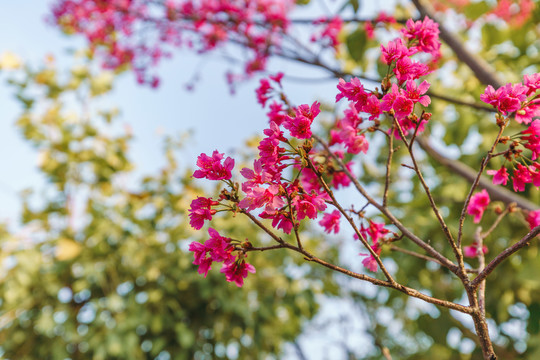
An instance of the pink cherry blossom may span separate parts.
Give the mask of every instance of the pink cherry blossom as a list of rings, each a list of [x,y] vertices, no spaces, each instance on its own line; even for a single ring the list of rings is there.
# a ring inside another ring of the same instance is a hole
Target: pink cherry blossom
[[[399,38],[389,42],[386,47],[381,45],[382,60],[385,64],[389,65],[404,57],[413,54],[406,46],[400,38]]]
[[[340,224],[339,219],[340,221],[341,213],[337,210],[335,210],[331,213],[325,213],[322,218],[319,222],[320,225],[324,227],[325,231],[325,232],[329,233],[333,232],[337,234],[338,233],[340,228]]]
[[[506,167],[502,166],[499,170],[487,170],[487,174],[492,175],[494,175],[493,180],[493,184],[498,185],[506,185],[507,183],[509,174],[508,173]]]
[[[326,207],[325,196],[321,194],[313,196],[305,194],[298,197],[293,200],[293,205],[295,206],[297,213],[297,219],[301,220],[307,217],[314,220],[317,216],[318,211],[323,211]]]
[[[524,75],[524,84],[528,89],[527,95],[530,95],[540,89],[540,73],[534,73],[536,74],[528,75]]]
[[[422,95],[426,93],[430,86],[430,85],[427,81],[423,81],[419,86],[414,81],[410,80],[406,82],[406,88],[403,93],[409,99],[415,103],[419,103],[426,107],[431,103],[431,99],[426,95]]]
[[[422,63],[411,60],[409,57],[403,57],[397,60],[396,65],[393,71],[400,84],[408,80],[414,80],[426,75],[430,72],[428,66]]]
[[[383,223],[378,223],[368,219],[369,226],[366,228],[362,225],[360,229],[361,234],[366,238],[370,238],[373,244],[378,244],[379,240],[384,238],[384,236],[390,232],[388,229],[384,228],[385,224]]]
[[[189,211],[190,223],[191,227],[197,230],[201,229],[204,224],[204,220],[211,220],[213,215],[217,212],[210,207],[220,203],[209,198],[203,197],[198,197],[192,201]]]
[[[363,85],[361,83],[360,79],[354,77],[348,82],[340,78],[337,87],[340,92],[336,96],[336,102],[344,97],[348,99],[349,101],[353,102],[357,102],[364,103],[368,95],[368,93],[364,89]]]
[[[251,273],[255,273],[256,271],[254,267],[250,264],[245,262],[245,259],[240,261],[235,261],[228,263],[224,264],[220,271],[221,273],[225,274],[227,282],[234,282],[238,287],[242,287],[244,283],[244,279],[248,276],[248,272]]]
[[[311,125],[314,119],[320,112],[320,102],[314,102],[311,106],[305,105],[300,105],[295,109],[296,115],[294,118],[287,116],[283,125],[287,129],[290,131],[291,136],[295,137],[299,139],[305,139],[310,138],[312,134],[311,129]]]
[[[540,210],[535,210],[537,211],[530,211],[528,215],[527,216],[527,221],[529,225],[531,230],[536,227],[540,225]]]
[[[532,182],[532,178],[529,169],[521,164],[517,164],[515,171],[514,169],[513,178],[513,188],[516,192],[525,190],[525,185]]]
[[[482,101],[491,105],[504,115],[507,115],[508,113],[518,111],[527,97],[526,95],[528,88],[520,84],[513,85],[509,83],[495,91],[491,85],[487,86],[484,93],[479,97]]]
[[[222,165],[221,161],[223,160],[224,155],[215,150],[212,155],[212,157],[210,157],[204,153],[199,156],[197,160],[197,166],[201,169],[194,171],[193,177],[198,178],[205,178],[211,180],[229,180],[232,176],[231,171],[234,166],[234,160],[228,156],[223,163]]]
[[[439,38],[439,33],[440,33],[438,24],[426,16],[423,21],[414,21],[410,19],[406,22],[406,27],[401,31],[403,36],[413,42],[418,50],[432,55],[434,60],[440,59],[440,48],[441,44]]]
[[[377,272],[378,268],[378,265],[376,260],[374,256],[369,253],[368,254],[364,253],[360,253],[359,255],[367,257],[362,261],[362,265],[369,270],[373,272]],[[375,245],[371,245],[371,247],[376,254],[380,255],[382,248],[378,245],[380,244],[373,244]]]
[[[393,109],[395,114],[396,119],[400,120],[408,116],[412,113],[414,106],[414,102],[404,96],[400,95],[401,96],[397,96],[395,101],[393,105]]]
[[[534,120],[531,124],[526,130],[522,131],[522,135],[523,134],[528,136],[522,136],[522,141],[524,141],[524,145],[527,149],[531,150],[532,154],[531,159],[536,160],[540,154],[540,120]]]
[[[471,198],[467,208],[467,213],[474,216],[474,222],[479,223],[483,215],[483,214],[490,202],[489,194],[484,188],[481,192],[474,194]]]
[[[464,256],[470,258],[476,258],[479,254],[480,248],[479,250],[478,243],[473,241],[472,245],[468,246],[464,246]],[[482,250],[483,254],[484,254],[488,253],[488,249],[487,246],[483,245]]]
[[[209,228],[208,232],[210,236],[210,239],[206,240],[204,244],[195,241],[190,244],[189,250],[193,252],[195,260],[192,264],[199,265],[198,272],[206,277],[207,274],[210,269],[213,262],[225,262],[232,261],[233,257],[232,253],[233,247],[230,242],[231,239],[220,236],[218,232],[212,228]]]
[[[338,36],[343,26],[343,21],[340,16],[335,16],[330,19],[326,17],[323,17],[314,21],[314,25],[324,24],[323,30],[318,34],[312,35],[311,40],[313,42],[321,40],[328,43],[332,48],[336,49],[340,42],[338,39]]]

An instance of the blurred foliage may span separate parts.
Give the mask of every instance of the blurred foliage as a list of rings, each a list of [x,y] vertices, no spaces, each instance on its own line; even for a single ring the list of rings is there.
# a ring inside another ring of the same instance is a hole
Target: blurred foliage
[[[115,120],[119,110],[96,107],[112,88],[115,73],[96,72],[83,57],[68,75],[56,69],[52,58],[39,71],[27,67],[12,75],[10,81],[24,110],[17,121],[21,135],[39,151],[39,172],[47,180],[43,188],[25,192],[23,199],[22,227],[16,231],[2,227],[0,233],[0,261],[3,265],[0,274],[0,352],[5,359],[200,359],[237,358],[242,359],[279,358],[284,343],[294,341],[305,323],[319,308],[314,296],[320,292],[333,293],[337,290],[328,271],[315,267],[298,266],[302,259],[289,257],[284,250],[250,255],[250,261],[258,270],[241,289],[226,281],[218,269],[213,269],[206,279],[197,274],[192,255],[186,251],[189,240],[205,240],[204,232],[193,232],[186,221],[186,212],[192,199],[203,192],[191,182],[191,173],[177,165],[175,152],[183,142],[172,137],[165,140],[166,165],[155,175],[135,180],[130,172],[134,167],[129,158],[130,129],[119,126]],[[269,242],[246,219],[238,218],[233,221],[219,218],[215,225],[224,233],[241,234],[252,241]],[[321,245],[312,239],[310,246]],[[328,256],[332,257],[333,249],[327,249]]]

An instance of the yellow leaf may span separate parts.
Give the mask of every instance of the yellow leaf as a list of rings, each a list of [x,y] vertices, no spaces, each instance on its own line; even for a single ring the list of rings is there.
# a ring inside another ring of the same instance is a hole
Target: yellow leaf
[[[83,247],[78,243],[72,240],[63,238],[58,241],[55,253],[56,258],[60,261],[64,261],[72,259],[79,255]]]
[[[21,63],[22,63],[19,57],[15,54],[11,52],[7,51],[0,55],[0,69],[11,70],[17,69],[21,67]]]

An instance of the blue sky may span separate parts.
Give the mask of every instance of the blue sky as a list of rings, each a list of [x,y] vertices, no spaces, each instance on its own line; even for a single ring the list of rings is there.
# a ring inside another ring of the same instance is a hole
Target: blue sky
[[[239,86],[236,95],[231,96],[224,80],[224,73],[231,68],[217,56],[203,57],[184,51],[174,52],[173,60],[165,60],[158,69],[162,85],[156,90],[137,85],[131,72],[124,74],[116,81],[114,90],[109,101],[121,110],[120,122],[131,124],[135,136],[130,154],[137,167],[135,176],[151,172],[165,163],[161,152],[163,135],[192,130],[193,135],[179,162],[185,166],[194,166],[198,154],[216,149],[230,153],[241,146],[247,138],[262,131],[266,125],[265,113],[256,102],[254,91],[258,84],[258,77]],[[50,2],[37,0],[3,1],[0,16],[0,53],[10,51],[20,56],[25,62],[37,66],[42,63],[47,54],[53,54],[58,64],[68,69],[73,60],[68,50],[84,48],[84,43],[81,38],[64,36],[59,30],[44,22]],[[19,192],[25,188],[39,186],[42,182],[36,170],[37,152],[24,142],[13,124],[20,111],[19,105],[14,101],[11,89],[5,86],[5,76],[0,79],[0,100],[2,111],[0,122],[0,154],[14,154],[14,156],[2,156],[0,166],[4,170],[0,180],[0,220],[8,220],[15,225],[20,206]],[[297,104],[310,103],[318,98],[332,99],[335,89],[335,81],[304,84],[284,79],[284,85],[292,101]],[[275,61],[270,64],[270,72],[282,71],[304,77],[325,75],[317,71],[288,62]],[[195,91],[186,91],[185,86],[197,69],[201,69],[201,79],[197,84]]]

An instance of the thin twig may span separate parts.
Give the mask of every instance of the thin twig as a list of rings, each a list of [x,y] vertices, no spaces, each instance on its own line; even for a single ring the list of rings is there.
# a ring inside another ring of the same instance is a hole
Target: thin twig
[[[481,233],[482,229],[481,227],[478,227],[475,233],[476,248],[478,263],[478,269],[479,274],[485,267],[485,257],[483,247],[483,238]],[[480,310],[485,318],[485,290],[486,284],[485,280],[481,281],[478,287],[478,303]]]
[[[459,247],[456,243],[450,231],[435,202],[428,185],[425,181],[417,163],[412,147],[412,143],[408,142],[406,138],[403,130],[397,119],[393,116],[394,123],[398,130],[401,138],[407,147],[409,155],[413,164],[414,169],[428,199],[433,212],[437,219],[453,251],[457,261],[460,272],[457,274],[464,283],[464,284],[468,284],[469,280],[466,274],[464,262],[462,253]]]
[[[424,137],[421,136],[417,138],[417,142],[427,154],[440,164],[449,169],[453,173],[458,175],[472,183],[475,181],[477,174],[476,170],[459,161],[450,159],[444,156],[433,148]],[[533,211],[540,209],[538,205],[507,189],[501,186],[493,185],[491,180],[482,176],[479,181],[479,187],[487,190],[492,200],[498,200],[508,204],[515,202],[519,207],[526,210]]]
[[[471,314],[473,310],[471,307],[440,299],[424,294],[415,289],[410,288],[400,284],[374,278],[363,274],[357,273],[333,264],[327,262],[317,257],[304,249],[301,249],[293,245],[284,242],[280,237],[275,234],[250,213],[243,210],[240,212],[248,217],[260,228],[276,241],[280,243],[285,248],[290,249],[303,255],[305,260],[317,263],[327,268],[357,279],[369,282],[375,285],[395,289],[409,296],[418,298],[432,304],[461,312],[467,314]]]
[[[401,252],[401,253],[416,257],[423,260],[433,262],[438,264],[442,266],[444,266],[440,261],[435,258],[418,253],[414,251],[409,250],[393,245],[389,245],[390,250],[393,251]],[[467,274],[468,273],[478,273],[478,270],[474,269],[466,269]]]
[[[335,206],[346,219],[355,232],[355,233],[364,246],[369,252],[371,256],[375,259],[381,270],[389,282],[393,284],[396,283],[395,281],[382,262],[379,256],[373,249],[369,244],[363,235],[359,230],[353,220],[341,206],[336,199],[332,191],[328,186],[322,175],[314,165],[308,155],[305,158],[311,170],[315,173],[318,178],[319,182],[323,187],[332,200]]]
[[[457,246],[461,249],[461,243],[463,232],[463,227],[466,215],[467,208],[470,202],[472,195],[479,183],[481,176],[489,161],[500,139],[505,128],[505,124],[504,123],[500,125],[499,131],[489,151],[483,160],[478,171],[475,179],[472,184],[468,194],[465,201],[459,220],[458,234],[457,241]]]
[[[540,233],[540,225],[533,229],[520,240],[516,243],[506,249],[494,258],[478,275],[471,283],[471,285],[473,288],[478,286],[500,263],[519,250],[524,247],[529,245],[532,240]]]
[[[428,244],[413,233],[406,227],[386,208],[373,199],[362,186],[351,172],[347,168],[341,159],[332,152],[327,144],[317,135],[312,135],[326,150],[339,165],[363,197],[375,207],[384,215],[406,236],[410,239],[417,245],[426,251],[430,255],[439,260],[443,266],[444,266],[457,275],[458,268],[456,264],[455,264]]]
[[[516,206],[516,203],[510,203],[503,212],[501,212],[492,225],[486,232],[480,234],[483,240],[484,239],[488,237],[495,229],[499,224],[504,217]]]
[[[390,183],[391,171],[391,164],[394,151],[393,145],[393,141],[394,137],[392,134],[387,138],[389,139],[388,144],[388,156],[386,164],[386,168],[385,185],[383,195],[383,201],[382,205],[383,207],[387,207],[387,203],[389,187]]]

